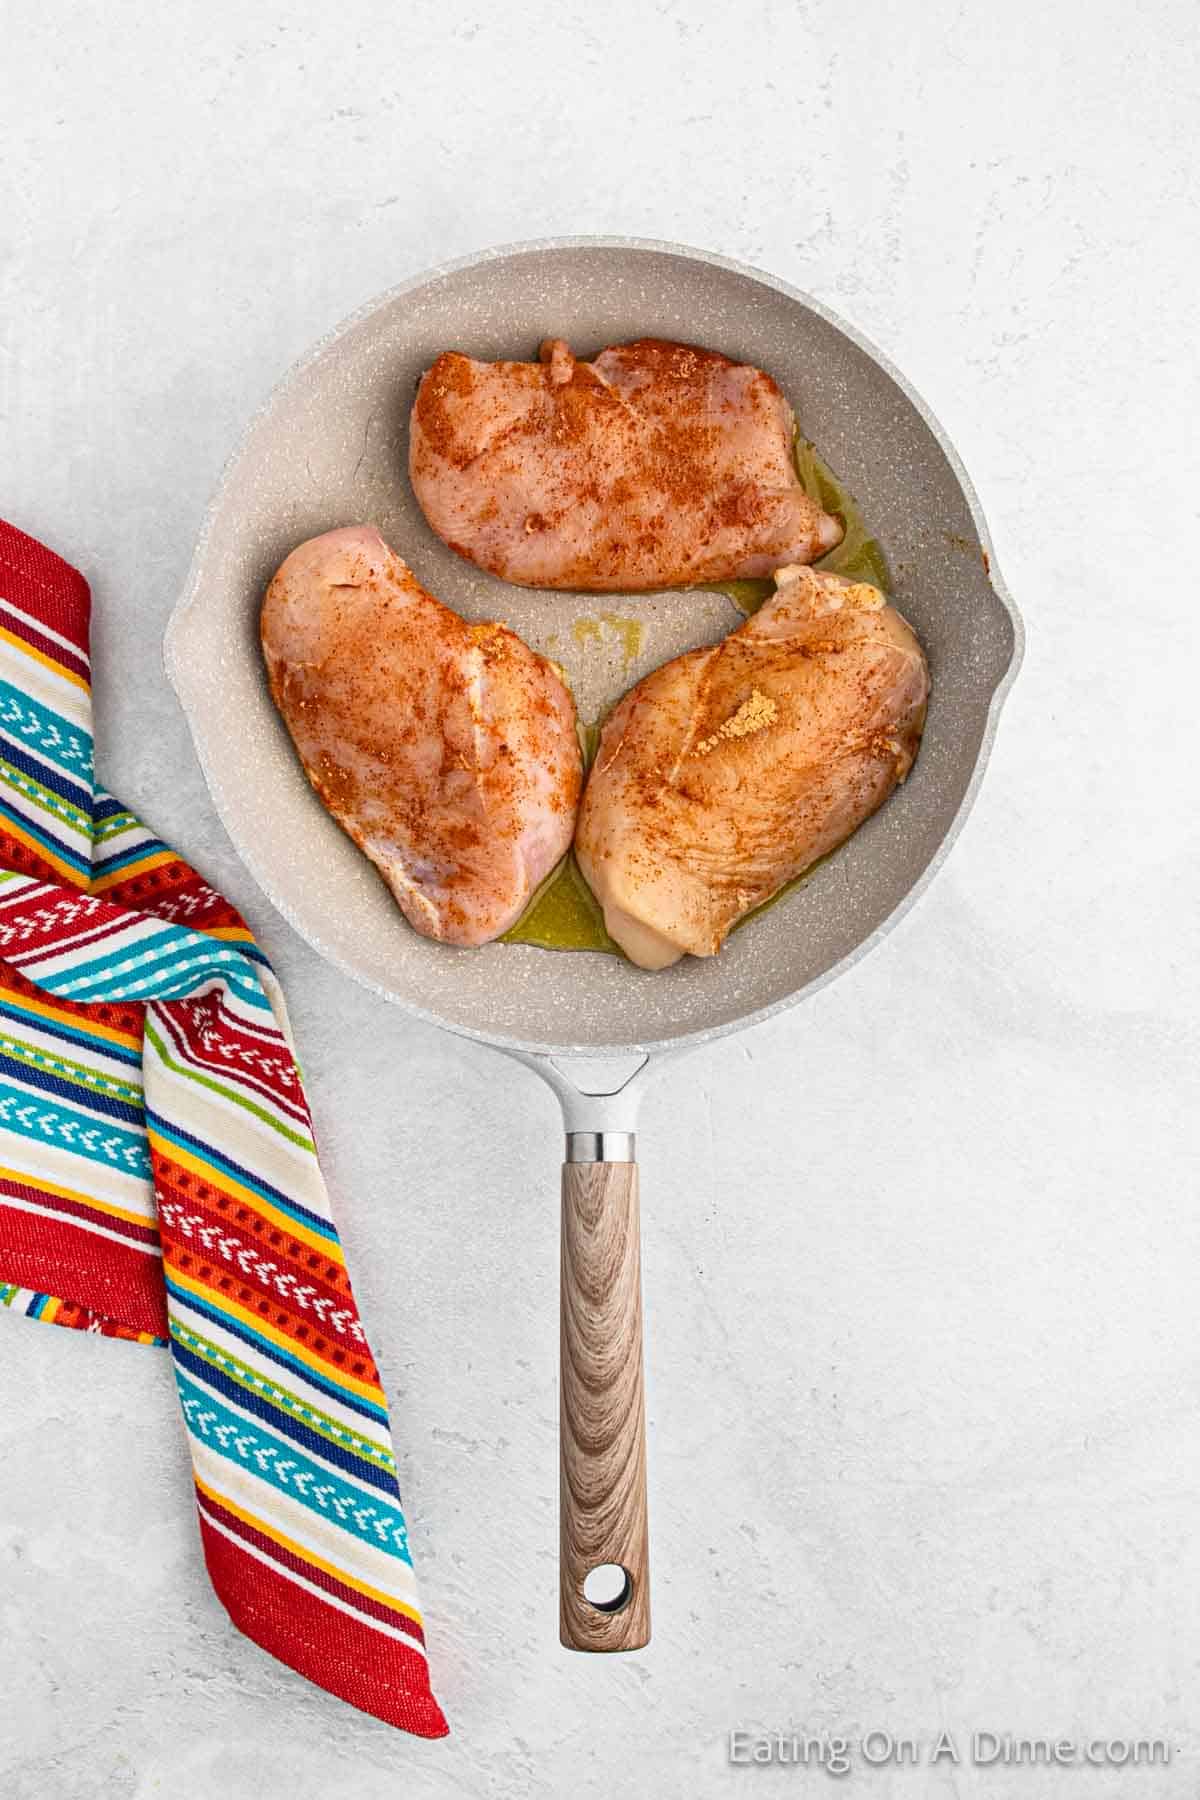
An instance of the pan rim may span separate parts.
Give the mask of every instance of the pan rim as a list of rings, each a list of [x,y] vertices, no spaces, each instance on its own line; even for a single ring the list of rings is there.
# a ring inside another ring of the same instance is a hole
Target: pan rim
[[[988,524],[971,478],[937,416],[895,364],[867,336],[818,299],[770,273],[720,254],[667,240],[627,236],[575,235],[515,241],[498,245],[429,267],[365,301],[324,333],[284,370],[248,419],[229,454],[204,513],[185,582],[167,623],[162,652],[165,673],[183,712],[197,759],[216,811],[239,858],[268,901],[298,935],[337,970],[409,1016],[462,1037],[520,1055],[557,1058],[575,1055],[593,1060],[669,1053],[699,1046],[773,1018],[822,990],[868,955],[917,903],[945,862],[974,803],[991,754],[1001,711],[1024,659],[1025,633],[1023,618],[999,570]],[[1014,643],[1008,666],[992,691],[977,755],[963,796],[934,854],[901,899],[877,927],[827,969],[792,992],[730,1019],[663,1038],[601,1045],[525,1039],[451,1021],[365,975],[298,920],[294,907],[259,869],[256,856],[241,843],[231,822],[232,808],[196,726],[187,693],[188,675],[183,643],[187,618],[202,588],[211,534],[236,470],[255,431],[270,412],[278,396],[344,336],[385,307],[432,282],[492,262],[524,255],[577,249],[631,251],[680,257],[749,278],[806,308],[844,336],[890,378],[922,420],[945,457],[965,499],[986,562],[988,583],[1008,616]]]

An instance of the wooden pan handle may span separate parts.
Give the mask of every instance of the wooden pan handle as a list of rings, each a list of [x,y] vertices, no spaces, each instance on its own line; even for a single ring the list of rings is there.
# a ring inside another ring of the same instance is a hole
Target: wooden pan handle
[[[566,1162],[562,1184],[560,1379],[560,1639],[564,1646],[581,1651],[606,1652],[643,1648],[650,1639],[650,1617],[637,1164],[630,1162]],[[613,1603],[596,1605],[583,1592],[587,1575],[602,1565],[617,1565],[626,1573],[625,1593]]]

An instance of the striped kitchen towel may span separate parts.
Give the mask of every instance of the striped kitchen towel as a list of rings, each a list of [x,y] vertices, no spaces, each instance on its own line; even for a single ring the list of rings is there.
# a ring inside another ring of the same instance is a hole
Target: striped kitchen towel
[[[235,1623],[264,1649],[341,1699],[408,1731],[434,1738],[448,1729],[429,1685],[423,1631],[383,1391],[360,1320],[320,1170],[280,989],[238,912],[93,780],[87,585],[77,571],[29,537],[0,522],[0,1298],[12,1310],[68,1327],[170,1348],[189,1445],[203,1553],[216,1591]]]

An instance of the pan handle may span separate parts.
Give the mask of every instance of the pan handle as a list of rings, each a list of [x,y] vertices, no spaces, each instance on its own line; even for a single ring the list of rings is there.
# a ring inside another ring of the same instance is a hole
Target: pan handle
[[[638,1178],[633,1132],[569,1132],[562,1176],[560,1339],[560,1640],[567,1648],[591,1652],[634,1650],[650,1642],[650,1612]]]

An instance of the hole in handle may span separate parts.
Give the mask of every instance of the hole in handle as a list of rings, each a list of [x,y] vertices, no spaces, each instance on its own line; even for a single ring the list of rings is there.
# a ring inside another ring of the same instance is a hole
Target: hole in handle
[[[584,1597],[595,1610],[608,1614],[619,1612],[631,1599],[633,1591],[633,1580],[628,1571],[620,1564],[600,1564],[591,1569],[584,1578],[583,1589]]]

